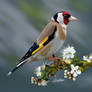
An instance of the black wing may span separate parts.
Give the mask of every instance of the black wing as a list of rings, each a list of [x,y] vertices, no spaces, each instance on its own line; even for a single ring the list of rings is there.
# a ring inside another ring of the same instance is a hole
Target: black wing
[[[25,60],[31,56],[32,56],[32,52],[38,48],[40,46],[38,45],[37,44],[35,41],[28,51],[19,61],[19,63],[20,63]]]
[[[39,47],[36,43],[36,41],[30,48],[26,54],[24,55],[15,68],[13,68],[13,70],[8,73],[8,77],[9,76],[13,73],[19,68],[27,62],[28,61],[23,61],[25,60],[31,56],[32,56],[32,52],[38,48]]]

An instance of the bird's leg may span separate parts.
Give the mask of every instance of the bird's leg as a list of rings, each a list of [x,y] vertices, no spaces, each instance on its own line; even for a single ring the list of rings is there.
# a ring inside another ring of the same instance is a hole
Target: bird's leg
[[[58,61],[62,59],[60,58],[55,56],[55,54],[52,55],[55,60]]]
[[[60,58],[55,56],[55,54],[53,54],[52,57],[49,57],[48,60],[55,63],[56,61],[60,61],[62,59]]]
[[[56,58],[55,54],[52,54],[52,57],[49,57],[48,60],[52,62],[56,61],[55,60],[55,56]]]
[[[56,61],[60,61],[62,59],[59,57],[55,57],[55,58]]]
[[[58,57],[56,57],[53,53],[52,57],[49,57],[48,60],[54,63],[51,64],[54,64],[57,68],[57,65],[61,62],[58,62],[62,59]]]
[[[49,57],[48,60],[52,62],[54,62],[54,60],[55,62],[54,57]]]
[[[56,58],[55,60],[56,57],[54,53],[52,56],[54,60],[55,61],[53,61],[55,65],[57,62]]]

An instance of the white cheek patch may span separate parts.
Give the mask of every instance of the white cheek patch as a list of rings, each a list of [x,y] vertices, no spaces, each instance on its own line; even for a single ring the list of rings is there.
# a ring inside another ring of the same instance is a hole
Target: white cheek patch
[[[63,24],[63,18],[62,13],[58,13],[57,21],[61,24]]]

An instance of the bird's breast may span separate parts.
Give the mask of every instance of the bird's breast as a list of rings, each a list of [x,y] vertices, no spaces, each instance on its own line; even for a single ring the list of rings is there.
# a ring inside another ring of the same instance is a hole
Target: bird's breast
[[[60,36],[56,36],[53,40],[53,42],[52,40],[53,44],[51,48],[50,49],[49,54],[53,54],[57,52],[62,46],[64,42],[64,40],[62,40],[58,37]]]

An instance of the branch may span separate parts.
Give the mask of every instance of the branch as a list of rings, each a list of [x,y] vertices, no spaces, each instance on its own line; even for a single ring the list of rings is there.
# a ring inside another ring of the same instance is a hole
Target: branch
[[[69,46],[63,50],[62,53],[61,57],[49,57],[49,59],[47,60],[51,61],[50,64],[47,64],[40,66],[37,68],[35,70],[36,77],[34,78],[33,76],[31,79],[32,84],[40,85],[44,86],[48,85],[46,84],[51,81],[51,77],[56,77],[56,72],[61,71],[59,70],[63,70],[64,72],[64,78],[67,78],[71,80],[75,81],[77,77],[87,70],[88,68],[92,67],[92,55],[87,56],[83,56],[83,58],[81,61],[76,54],[76,52],[74,48],[75,47]]]

